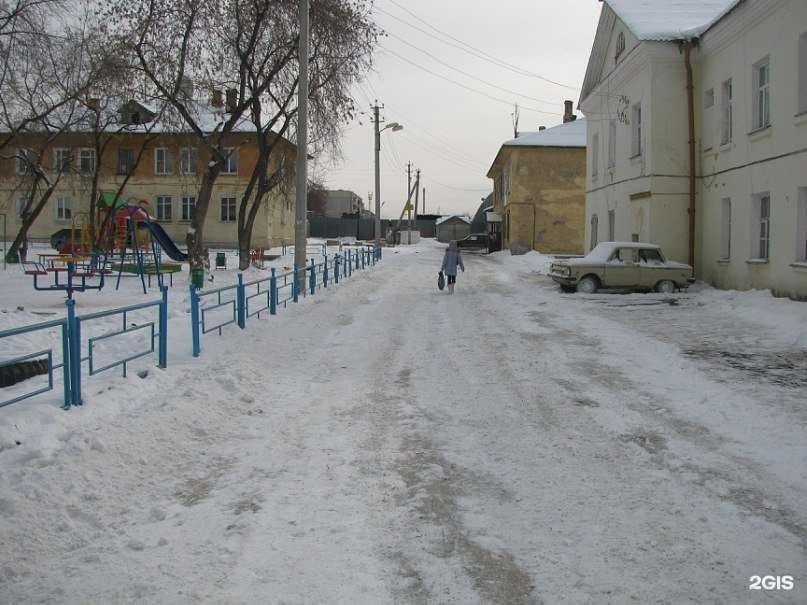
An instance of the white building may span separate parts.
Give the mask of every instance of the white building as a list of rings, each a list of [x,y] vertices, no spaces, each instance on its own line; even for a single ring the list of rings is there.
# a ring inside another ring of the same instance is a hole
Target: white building
[[[362,198],[351,190],[330,190],[326,191],[326,195],[325,216],[329,218],[341,218],[343,214],[354,214],[358,212],[362,218],[368,218]]]
[[[642,0],[605,0],[579,104],[588,121],[587,152],[586,240],[589,248],[603,240],[636,240],[660,244],[671,258],[695,264],[696,276],[724,289],[770,289],[776,294],[807,300],[807,8],[803,0]]]

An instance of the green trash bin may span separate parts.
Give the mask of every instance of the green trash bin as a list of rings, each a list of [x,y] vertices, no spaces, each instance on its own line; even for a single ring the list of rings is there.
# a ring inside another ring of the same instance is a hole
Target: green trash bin
[[[193,269],[191,272],[191,282],[195,289],[200,289],[203,287],[204,275],[204,269],[200,268],[201,269]]]

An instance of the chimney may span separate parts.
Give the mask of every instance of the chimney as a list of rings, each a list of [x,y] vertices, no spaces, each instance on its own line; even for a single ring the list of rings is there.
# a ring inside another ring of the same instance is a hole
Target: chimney
[[[224,104],[221,90],[215,89],[212,92],[212,96],[211,105],[216,108],[221,108]]]
[[[572,114],[573,106],[573,101],[567,99],[564,103],[565,109],[563,119],[563,123],[565,123],[576,120],[576,115]]]
[[[237,103],[237,90],[231,88],[226,90],[226,111],[231,113],[235,110]]]

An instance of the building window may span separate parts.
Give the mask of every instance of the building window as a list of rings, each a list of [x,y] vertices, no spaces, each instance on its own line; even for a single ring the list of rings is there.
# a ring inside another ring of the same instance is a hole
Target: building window
[[[591,228],[590,239],[590,250],[597,246],[598,240],[598,218],[597,214],[592,214],[590,226]]]
[[[192,221],[195,215],[196,197],[194,196],[182,196],[181,213],[180,221]]]
[[[632,106],[632,117],[631,121],[632,133],[632,142],[631,153],[632,157],[636,157],[642,155],[642,119],[641,104],[638,103]]]
[[[797,115],[807,113],[807,33],[802,33],[799,38],[798,59],[798,84],[797,107]]]
[[[18,174],[26,174],[32,171],[32,167],[34,163],[34,154],[32,150],[23,148],[18,148],[15,153],[15,172]]]
[[[78,169],[79,171],[85,173],[93,173],[95,170],[96,150],[92,148],[79,148]]]
[[[706,109],[711,108],[714,104],[714,89],[710,88],[705,92],[704,99],[704,106]]]
[[[595,179],[598,174],[599,166],[599,134],[597,133],[592,136],[591,176]]]
[[[54,148],[54,168],[56,172],[63,173],[70,172],[71,158],[70,148]]]
[[[720,260],[730,260],[731,244],[731,202],[730,198],[724,198],[721,202],[721,228],[720,251]]]
[[[221,197],[221,215],[220,217],[222,222],[236,222],[236,197]]]
[[[117,174],[133,174],[135,163],[135,154],[134,149],[119,149],[118,151]]]
[[[796,245],[797,243],[796,258],[796,262],[807,262],[807,187],[798,187],[797,212],[797,232]]]
[[[238,150],[235,148],[225,148],[224,152],[227,157],[224,168],[222,171],[223,174],[237,174],[238,170]]]
[[[753,102],[754,119],[753,128],[758,129],[770,126],[770,66],[769,57],[766,58],[755,64],[753,68],[754,88],[755,92]]]
[[[156,212],[158,221],[173,221],[172,204],[172,200],[171,196],[156,196]]]
[[[615,166],[616,147],[616,122],[612,119],[609,123],[608,155],[608,167],[610,168]]]
[[[72,219],[72,202],[71,197],[57,197],[56,204],[56,220],[65,221]]]
[[[181,147],[180,152],[180,171],[184,174],[196,174],[198,169],[198,148]]]
[[[155,148],[155,174],[173,174],[173,159],[172,150],[169,148]]]
[[[721,145],[731,141],[733,136],[733,128],[732,124],[733,120],[732,85],[732,80],[730,79],[722,83],[721,92]]]
[[[752,258],[763,260],[769,259],[770,239],[770,197],[768,193],[757,195],[754,199],[753,210],[754,214],[752,222],[752,254],[757,254]]]
[[[615,241],[615,210],[608,210],[608,241]]]

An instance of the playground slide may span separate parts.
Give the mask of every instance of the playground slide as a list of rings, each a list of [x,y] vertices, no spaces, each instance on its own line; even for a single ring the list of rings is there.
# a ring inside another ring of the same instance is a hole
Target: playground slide
[[[152,235],[171,259],[181,262],[186,262],[188,259],[187,254],[181,252],[165,231],[160,224],[152,222],[146,223],[141,221],[140,226],[148,226]]]

